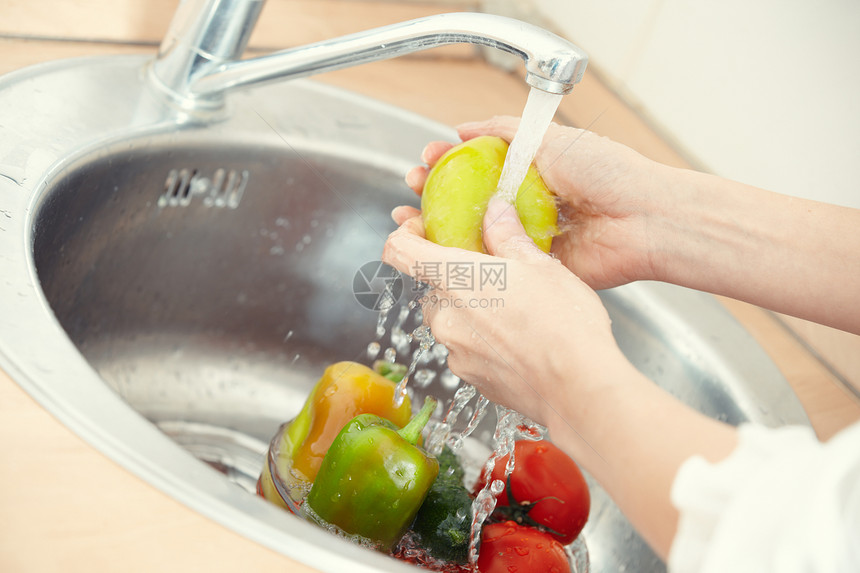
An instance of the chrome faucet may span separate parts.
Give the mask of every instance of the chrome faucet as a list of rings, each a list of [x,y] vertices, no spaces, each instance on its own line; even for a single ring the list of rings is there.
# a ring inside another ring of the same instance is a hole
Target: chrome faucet
[[[587,64],[587,55],[573,44],[539,27],[506,17],[474,13],[452,13],[421,18],[285,50],[247,60],[241,58],[265,0],[183,0],[176,12],[169,30],[149,71],[151,81],[183,108],[203,110],[217,109],[223,106],[225,93],[232,90],[274,80],[302,77],[454,43],[468,43],[492,47],[520,56],[525,62],[527,84],[551,93],[567,94],[581,79]]]

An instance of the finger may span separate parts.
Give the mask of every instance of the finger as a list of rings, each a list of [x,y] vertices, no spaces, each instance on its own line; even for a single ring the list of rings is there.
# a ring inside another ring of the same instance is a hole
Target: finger
[[[438,161],[440,157],[455,145],[447,142],[436,141],[427,144],[422,152],[421,158],[430,168]],[[429,168],[422,166],[416,166],[406,173],[405,180],[407,184],[416,194],[421,195],[429,172]]]
[[[409,219],[421,215],[421,211],[416,208],[409,206],[398,206],[393,209],[391,213],[392,218],[398,226],[403,224]]]
[[[382,261],[388,264],[420,281],[436,285],[440,282],[439,271],[440,267],[444,269],[447,262],[455,260],[459,263],[463,262],[472,263],[484,255],[466,250],[440,246],[427,240],[424,234],[424,226],[421,216],[417,215],[406,220],[399,228],[389,235],[384,247],[382,255]]]
[[[457,130],[460,137],[465,141],[481,135],[495,135],[510,142],[516,133],[521,119],[510,116],[497,116],[489,120],[474,122],[468,122],[457,126]]]
[[[484,243],[489,253],[498,256],[520,260],[543,260],[551,257],[539,249],[527,235],[514,206],[501,198],[493,197],[490,201],[483,222],[483,237]]]
[[[452,143],[439,141],[435,141],[427,144],[422,152],[421,160],[431,167],[438,161],[440,157],[454,146]]]
[[[385,243],[382,255],[382,261],[415,278],[424,282],[428,282],[426,276],[422,276],[420,271],[426,267],[420,261],[440,261],[442,256],[438,251],[441,247],[425,239],[423,221],[420,215],[416,215],[404,221],[397,230],[391,233]]]
[[[420,196],[422,194],[424,185],[428,176],[429,172],[428,168],[421,166],[417,166],[407,171],[405,178],[406,183],[414,192]]]

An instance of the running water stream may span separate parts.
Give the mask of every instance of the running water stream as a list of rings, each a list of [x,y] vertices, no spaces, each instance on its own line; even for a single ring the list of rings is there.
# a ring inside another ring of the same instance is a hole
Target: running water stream
[[[534,159],[563,96],[546,92],[535,88],[531,88],[522,116],[518,130],[510,144],[497,188],[496,195],[511,204],[515,202],[518,191],[527,174],[529,167]]]

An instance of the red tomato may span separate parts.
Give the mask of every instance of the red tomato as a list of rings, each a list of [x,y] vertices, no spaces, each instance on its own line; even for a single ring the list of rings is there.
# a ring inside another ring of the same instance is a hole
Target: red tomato
[[[534,441],[520,440],[515,443],[515,467],[504,489],[497,499],[497,506],[493,517],[513,520],[519,523],[545,529],[564,545],[569,544],[577,537],[585,525],[590,511],[590,494],[583,475],[576,463],[556,446],[548,441]],[[505,456],[496,462],[491,479],[505,480],[505,469],[509,456]],[[483,474],[476,485],[476,493],[484,485],[486,478]]]
[[[480,573],[529,573],[533,572],[552,573],[570,573],[570,566],[563,547],[558,541],[548,534],[529,527],[519,525],[512,521],[483,525],[482,538],[477,565]]]

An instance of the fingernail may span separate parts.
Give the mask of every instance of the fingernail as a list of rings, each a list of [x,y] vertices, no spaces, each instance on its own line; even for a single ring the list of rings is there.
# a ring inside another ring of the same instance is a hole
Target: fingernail
[[[411,169],[406,173],[405,177],[405,181],[407,185],[411,188],[417,185],[420,177],[420,172],[419,174],[420,167],[416,167]]]
[[[476,121],[471,121],[469,122],[465,122],[458,125],[456,127],[457,130],[466,130],[471,129],[479,125],[481,123]]]
[[[423,163],[428,164],[429,164],[429,146],[425,146],[423,150],[422,151],[420,158]]]
[[[495,194],[489,201],[485,217],[486,218],[493,222],[501,222],[509,220],[519,220],[518,214],[514,205]]]

